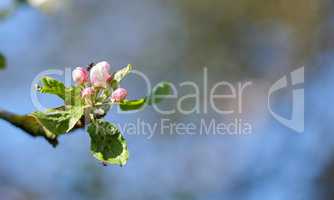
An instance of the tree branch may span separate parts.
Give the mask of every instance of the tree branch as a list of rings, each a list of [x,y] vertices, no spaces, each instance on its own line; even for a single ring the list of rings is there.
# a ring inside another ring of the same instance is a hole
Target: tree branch
[[[43,137],[54,147],[56,147],[58,143],[57,137],[53,138],[48,137],[45,131],[42,126],[38,123],[34,117],[27,115],[18,115],[7,111],[2,109],[0,109],[0,119],[2,119],[8,122],[18,128],[24,131],[29,135],[33,137]],[[73,130],[79,129],[84,127],[84,119],[81,119],[77,124]]]

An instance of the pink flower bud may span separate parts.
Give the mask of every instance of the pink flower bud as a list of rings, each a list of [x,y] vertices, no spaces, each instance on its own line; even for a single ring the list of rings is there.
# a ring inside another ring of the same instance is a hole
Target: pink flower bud
[[[127,97],[128,93],[126,89],[122,88],[119,88],[117,89],[112,93],[111,100],[115,102],[120,102],[122,101]]]
[[[77,67],[77,68],[73,70],[72,75],[73,81],[77,84],[82,84],[88,81],[88,74],[89,74],[87,70],[81,67]]]
[[[95,91],[94,88],[90,87],[86,88],[81,92],[81,96],[84,98],[87,97],[91,97]]]
[[[106,87],[108,81],[112,80],[112,77],[109,72],[110,65],[107,62],[103,61],[104,62],[97,63],[90,71],[90,79],[94,87]]]

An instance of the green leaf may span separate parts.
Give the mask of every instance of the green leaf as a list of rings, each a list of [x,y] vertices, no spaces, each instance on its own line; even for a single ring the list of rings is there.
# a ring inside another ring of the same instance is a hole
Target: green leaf
[[[81,94],[82,88],[78,86],[68,88],[67,89],[63,83],[53,78],[46,76],[41,79],[42,85],[38,85],[37,88],[39,92],[46,94],[51,94],[56,95],[65,101],[65,105],[77,105],[75,106],[84,104],[83,103],[81,96]]]
[[[84,105],[83,104],[83,99],[81,98],[81,94],[82,88],[80,87],[73,87],[69,88],[66,88],[65,91],[65,98],[64,96],[65,105],[80,106]]]
[[[160,103],[164,98],[164,96],[169,95],[173,92],[172,91],[170,83],[166,82],[161,82],[155,86],[152,93],[147,97],[136,100],[124,100],[124,101],[120,103],[120,108],[124,111],[128,111],[142,109],[145,104],[151,105],[153,104]]]
[[[114,79],[113,79],[110,84],[110,87],[114,90],[115,90],[119,87],[119,83]]]
[[[46,112],[35,112],[30,115],[30,116],[34,117],[46,133],[47,137],[51,138],[55,138],[60,135],[65,133],[69,128],[69,123],[71,116],[70,117],[70,112],[66,111],[58,110],[50,110]]]
[[[62,99],[64,100],[66,106],[81,106],[83,105],[83,101],[81,97],[81,94],[82,88],[78,86],[68,88],[67,89],[63,83],[53,78],[46,76],[41,79],[42,85],[38,85],[37,88],[38,91],[45,94],[52,94],[56,95]]]
[[[52,94],[56,95],[62,99],[64,100],[65,98],[65,87],[63,83],[57,80],[47,76],[41,79],[42,85],[37,88],[39,92],[48,94]]]
[[[57,109],[52,109],[46,112],[35,112],[29,115],[33,117],[34,117],[46,133],[47,137],[51,138],[55,138],[60,135],[70,131],[72,130],[82,117],[84,114],[84,108],[81,106],[74,106],[64,109],[65,108]]]
[[[166,82],[162,82],[158,84],[157,84],[154,88],[152,93],[148,99],[147,100],[149,105],[160,103],[164,98],[164,96],[168,96],[168,95],[172,94],[172,89],[170,83]]]
[[[0,53],[0,69],[4,69],[6,66],[6,58],[4,57],[5,56]]]
[[[68,128],[66,131],[66,132],[70,132],[76,125],[80,119],[81,119],[84,114],[84,107],[80,105],[76,105],[78,106],[73,106],[70,110],[70,117],[69,121]]]
[[[127,162],[129,155],[126,141],[116,126],[106,121],[102,120],[96,120],[95,122],[89,125],[88,130],[91,140],[91,151],[94,157],[99,160],[106,163],[124,166]]]
[[[115,81],[120,82],[124,77],[130,73],[132,69],[132,65],[130,64],[127,65],[127,66],[122,69],[118,71],[114,74],[114,80],[117,80]]]
[[[144,98],[136,100],[124,100],[124,101],[120,103],[120,108],[124,111],[136,110],[140,109],[145,105],[146,101],[146,99]]]

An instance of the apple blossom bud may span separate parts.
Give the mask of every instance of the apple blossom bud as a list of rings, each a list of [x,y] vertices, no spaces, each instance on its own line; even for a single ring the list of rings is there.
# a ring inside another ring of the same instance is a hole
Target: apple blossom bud
[[[94,87],[105,87],[107,86],[107,82],[112,80],[112,77],[109,72],[110,65],[106,62],[105,61],[97,63],[95,66],[94,65],[90,71],[90,79]]]
[[[122,101],[127,97],[128,93],[126,89],[122,88],[119,88],[117,89],[112,93],[111,100],[115,102],[120,102]]]
[[[87,97],[91,97],[95,91],[94,88],[90,87],[83,89],[81,93],[81,95],[83,98]]]
[[[81,67],[78,67],[73,70],[72,75],[73,81],[77,84],[82,84],[88,81],[88,74],[89,74],[87,70]]]

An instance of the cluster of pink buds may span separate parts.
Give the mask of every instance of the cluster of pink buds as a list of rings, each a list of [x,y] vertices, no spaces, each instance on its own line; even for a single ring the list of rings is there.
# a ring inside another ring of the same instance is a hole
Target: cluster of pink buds
[[[82,67],[78,67],[73,70],[72,75],[73,81],[78,85],[86,87],[82,90],[81,96],[82,94],[82,98],[88,99],[90,98],[100,89],[109,90],[108,84],[109,85],[113,79],[113,76],[109,73],[110,65],[106,61],[102,61],[93,66],[92,66],[90,70],[88,70]],[[120,102],[127,98],[128,93],[126,89],[122,88],[117,88],[111,95],[110,100],[113,102]]]

